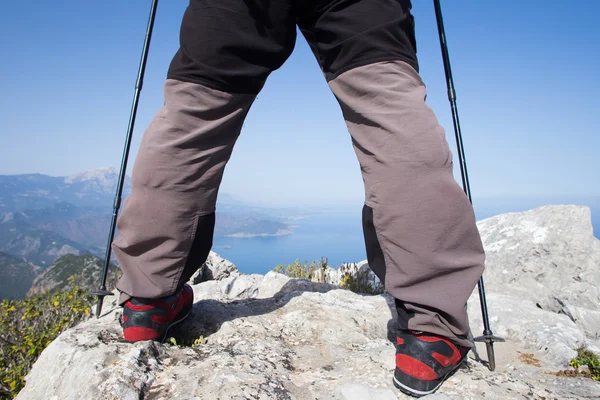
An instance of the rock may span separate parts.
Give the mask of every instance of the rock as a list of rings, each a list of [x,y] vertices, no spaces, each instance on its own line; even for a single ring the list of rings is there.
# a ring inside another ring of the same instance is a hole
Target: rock
[[[353,398],[376,399],[407,398],[394,388],[391,379],[394,368],[394,342],[395,316],[392,298],[387,295],[364,296],[329,285],[290,279],[274,272],[263,277],[243,275],[228,278],[245,287],[257,288],[248,299],[227,299],[223,292],[215,291],[214,280],[193,286],[196,300],[191,318],[170,333],[181,343],[203,336],[205,343],[195,347],[167,346],[150,342],[129,344],[122,341],[118,318],[121,309],[116,308],[99,319],[91,319],[61,334],[42,354],[27,377],[27,384],[17,398],[22,399],[59,399],[167,398],[188,399],[304,399]],[[509,330],[522,314],[510,312],[519,303],[490,295],[491,315],[499,331],[507,337],[508,343],[496,345],[498,365],[516,364],[514,369],[500,367],[493,373],[472,358],[435,395],[440,399],[479,399],[484,395],[489,399],[530,398],[532,389],[551,392],[551,398],[570,399],[600,396],[600,385],[588,379],[560,377],[548,374],[568,367],[559,362],[561,350],[538,349],[537,341]],[[569,318],[529,305],[532,326],[540,320],[543,332],[558,320],[570,329],[579,329]],[[586,340],[584,333],[567,332],[575,339],[566,340],[560,329],[549,329],[543,338],[549,343],[565,342],[565,346],[577,346]],[[519,362],[516,349],[529,352],[540,359],[541,368]],[[506,310],[507,317],[496,310]],[[544,316],[532,317],[536,311]],[[475,317],[473,327],[479,323]]]
[[[338,388],[336,392],[337,398],[341,400],[397,400],[397,395],[389,389],[381,390],[377,390],[364,385],[356,384],[347,384]]]
[[[280,400],[353,399],[409,399],[393,386],[392,379],[395,366],[395,344],[396,315],[393,299],[388,295],[361,295],[338,287],[334,284],[292,279],[274,272],[263,275],[245,275],[230,268],[228,276],[219,273],[220,280],[207,280],[193,285],[195,303],[190,318],[169,332],[180,345],[171,346],[150,342],[130,344],[123,341],[118,321],[121,311],[115,300],[107,298],[106,313],[99,319],[91,319],[64,332],[45,349],[26,378],[27,384],[18,396],[18,400],[59,399],[276,399]],[[472,351],[467,362],[430,398],[439,400],[524,399],[567,399],[600,398],[600,385],[591,379],[565,376],[569,361],[580,345],[600,350],[598,339],[588,334],[587,318],[595,312],[588,303],[593,298],[571,282],[568,273],[575,273],[593,283],[596,265],[595,242],[581,232],[580,240],[587,241],[587,246],[579,246],[545,226],[538,211],[522,214],[523,221],[536,221],[536,229],[526,223],[522,230],[516,215],[495,221],[486,220],[481,227],[487,247],[498,248],[508,261],[504,262],[491,250],[488,291],[489,314],[494,334],[505,337],[506,343],[495,343],[497,370],[491,373]],[[549,269],[538,269],[534,264],[535,257],[543,262],[560,259],[564,261],[563,279],[570,290],[568,296],[561,292],[557,273]],[[473,334],[477,335],[483,330],[477,294],[468,303]],[[585,210],[568,207],[544,210],[551,224],[564,218],[555,214],[565,213],[570,217],[585,215]],[[551,297],[570,300],[563,313],[549,306]],[[580,260],[576,266],[554,248],[562,240],[562,249]],[[485,358],[485,347],[478,343],[478,354]],[[521,237],[517,246],[508,240],[517,235]],[[185,346],[199,338],[203,338],[201,345]],[[548,246],[548,254],[543,254],[539,245]],[[576,232],[574,227],[562,227],[563,231]]]
[[[493,331],[495,335],[529,345],[538,350],[536,354],[544,359],[547,365],[557,369],[566,367],[572,358],[577,354],[576,349],[584,346],[600,350],[600,341],[586,337],[585,333],[569,318],[565,315],[539,309],[533,302],[495,293],[487,293],[487,299],[489,316]],[[468,304],[471,326],[474,336],[480,335],[483,329],[478,296],[472,296],[469,300]],[[496,347],[501,347],[503,343],[498,343]]]
[[[343,281],[344,276],[349,276],[363,288],[369,288],[374,293],[383,293],[384,289],[380,280],[370,268],[367,261],[365,260],[358,263],[349,263],[343,264],[338,268],[332,268],[328,266],[324,269],[319,269],[315,271],[314,281],[327,283],[339,286]]]
[[[238,269],[233,263],[220,257],[217,253],[210,251],[209,255],[206,261],[190,279],[190,284],[197,284],[205,281],[216,280],[221,280],[230,276],[231,275],[238,275]]]
[[[191,285],[199,284],[203,281],[204,271],[206,267],[207,266],[204,262],[192,276],[187,283]]]
[[[202,282],[197,286],[200,290],[196,292],[195,299],[196,301],[208,298],[217,298],[220,300],[230,301],[234,299],[242,299],[253,298],[258,295],[258,276],[245,276],[241,280],[239,275],[238,275],[225,278],[221,280],[211,280]]]
[[[211,298],[226,301],[230,301],[238,299],[280,297],[288,293],[298,291],[317,291],[324,292],[332,289],[339,288],[337,286],[298,279],[290,279],[282,274],[271,271],[265,275],[255,274],[248,275],[236,273],[224,279],[205,281],[199,284],[195,293],[195,301],[203,300]]]
[[[486,269],[484,276],[488,290],[531,301],[537,304],[544,309],[564,314],[580,326],[589,337],[600,338],[600,312],[598,308],[600,301],[600,240],[594,237],[591,222],[591,212],[589,208],[580,206],[545,206],[527,212],[504,214],[480,221],[478,225],[486,252]]]

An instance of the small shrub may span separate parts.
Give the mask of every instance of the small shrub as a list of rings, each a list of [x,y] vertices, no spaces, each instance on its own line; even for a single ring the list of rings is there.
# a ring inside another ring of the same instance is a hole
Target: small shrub
[[[180,338],[179,340],[172,336],[166,339],[164,343],[165,347],[172,347],[176,346],[183,347],[198,347],[205,343],[205,339],[203,335],[199,337],[194,339],[195,338],[186,339],[188,338]]]
[[[61,291],[52,291],[22,300],[3,300],[0,304],[0,399],[13,399],[25,385],[24,378],[43,350],[61,333],[66,329],[75,325],[90,315],[90,309],[94,301],[93,297],[84,289],[77,285],[77,278],[71,277],[69,288]]]
[[[314,273],[317,271],[321,271],[320,275],[322,280],[325,279],[325,271],[329,266],[327,257],[322,257],[321,261],[308,263],[306,260],[304,264],[300,263],[299,259],[296,259],[294,263],[285,265],[281,264],[275,267],[273,271],[284,274],[289,277],[309,280],[314,281],[318,281],[318,275]],[[359,293],[375,295],[384,293],[383,287],[378,287],[374,288],[354,277],[349,273],[342,271],[343,274],[339,286],[354,292]]]
[[[374,288],[369,285],[362,282],[358,279],[349,274],[344,274],[341,279],[340,286],[356,293],[368,294],[373,295],[381,294],[385,291],[381,288]]]
[[[273,269],[275,272],[282,273],[291,278],[296,278],[301,279],[312,280],[314,273],[316,269],[316,265],[314,261],[310,263],[307,261],[303,264],[300,263],[299,259],[296,259],[293,264],[289,264],[285,265],[281,264],[277,266]]]
[[[582,366],[587,366],[589,370],[590,375],[589,377],[597,381],[600,381],[600,360],[597,355],[588,350],[584,348],[580,348],[576,357],[570,361],[570,365],[577,370]]]
[[[285,274],[285,272],[283,264],[280,264],[273,268],[273,271],[278,273]]]

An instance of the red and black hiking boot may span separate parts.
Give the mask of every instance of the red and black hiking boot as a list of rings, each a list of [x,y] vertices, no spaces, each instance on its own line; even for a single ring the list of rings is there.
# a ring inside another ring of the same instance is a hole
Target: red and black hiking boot
[[[174,295],[157,299],[132,298],[123,305],[123,314],[121,322],[123,329],[124,339],[129,342],[134,342],[148,340],[153,340],[162,342],[166,339],[168,330],[173,326],[182,321],[190,314],[193,303],[193,290],[189,285],[185,284],[181,290]]]
[[[429,333],[410,331],[400,331],[397,336],[396,367],[393,381],[395,386],[404,393],[416,397],[424,396],[435,392],[449,376],[453,372],[457,369],[466,358],[469,348],[458,345],[443,337]]]

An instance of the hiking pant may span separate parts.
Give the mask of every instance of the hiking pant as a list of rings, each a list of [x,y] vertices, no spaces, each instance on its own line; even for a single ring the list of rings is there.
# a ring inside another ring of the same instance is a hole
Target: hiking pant
[[[484,269],[484,253],[470,202],[453,177],[451,153],[444,132],[431,109],[425,104],[426,89],[418,73],[414,25],[408,0],[191,0],[183,16],[179,49],[171,63],[164,88],[164,103],[145,132],[132,173],[132,191],[125,201],[118,223],[119,235],[113,244],[114,253],[124,273],[117,287],[122,293],[120,304],[132,297],[156,298],[174,294],[205,261],[212,245],[217,195],[225,167],[250,107],[271,72],[279,68],[292,52],[296,38],[296,25],[306,38],[342,110],[360,165],[365,188],[365,202],[362,215],[368,264],[384,284],[387,292],[398,300],[399,327],[443,335],[469,347],[466,302]]]

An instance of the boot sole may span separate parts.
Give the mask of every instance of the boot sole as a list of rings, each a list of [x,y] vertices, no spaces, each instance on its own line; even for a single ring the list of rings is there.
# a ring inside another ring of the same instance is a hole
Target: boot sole
[[[433,389],[429,391],[419,391],[408,387],[399,382],[394,376],[393,379],[393,385],[403,393],[409,395],[413,397],[422,397],[433,393],[443,384],[446,379],[445,377],[434,389]]]
[[[468,351],[458,363],[455,368],[446,374],[436,387],[428,391],[420,391],[409,387],[403,384],[397,380],[395,376],[393,378],[393,385],[403,393],[409,395],[413,397],[422,397],[433,393],[438,390],[441,385],[455,373],[460,368],[467,358]]]

